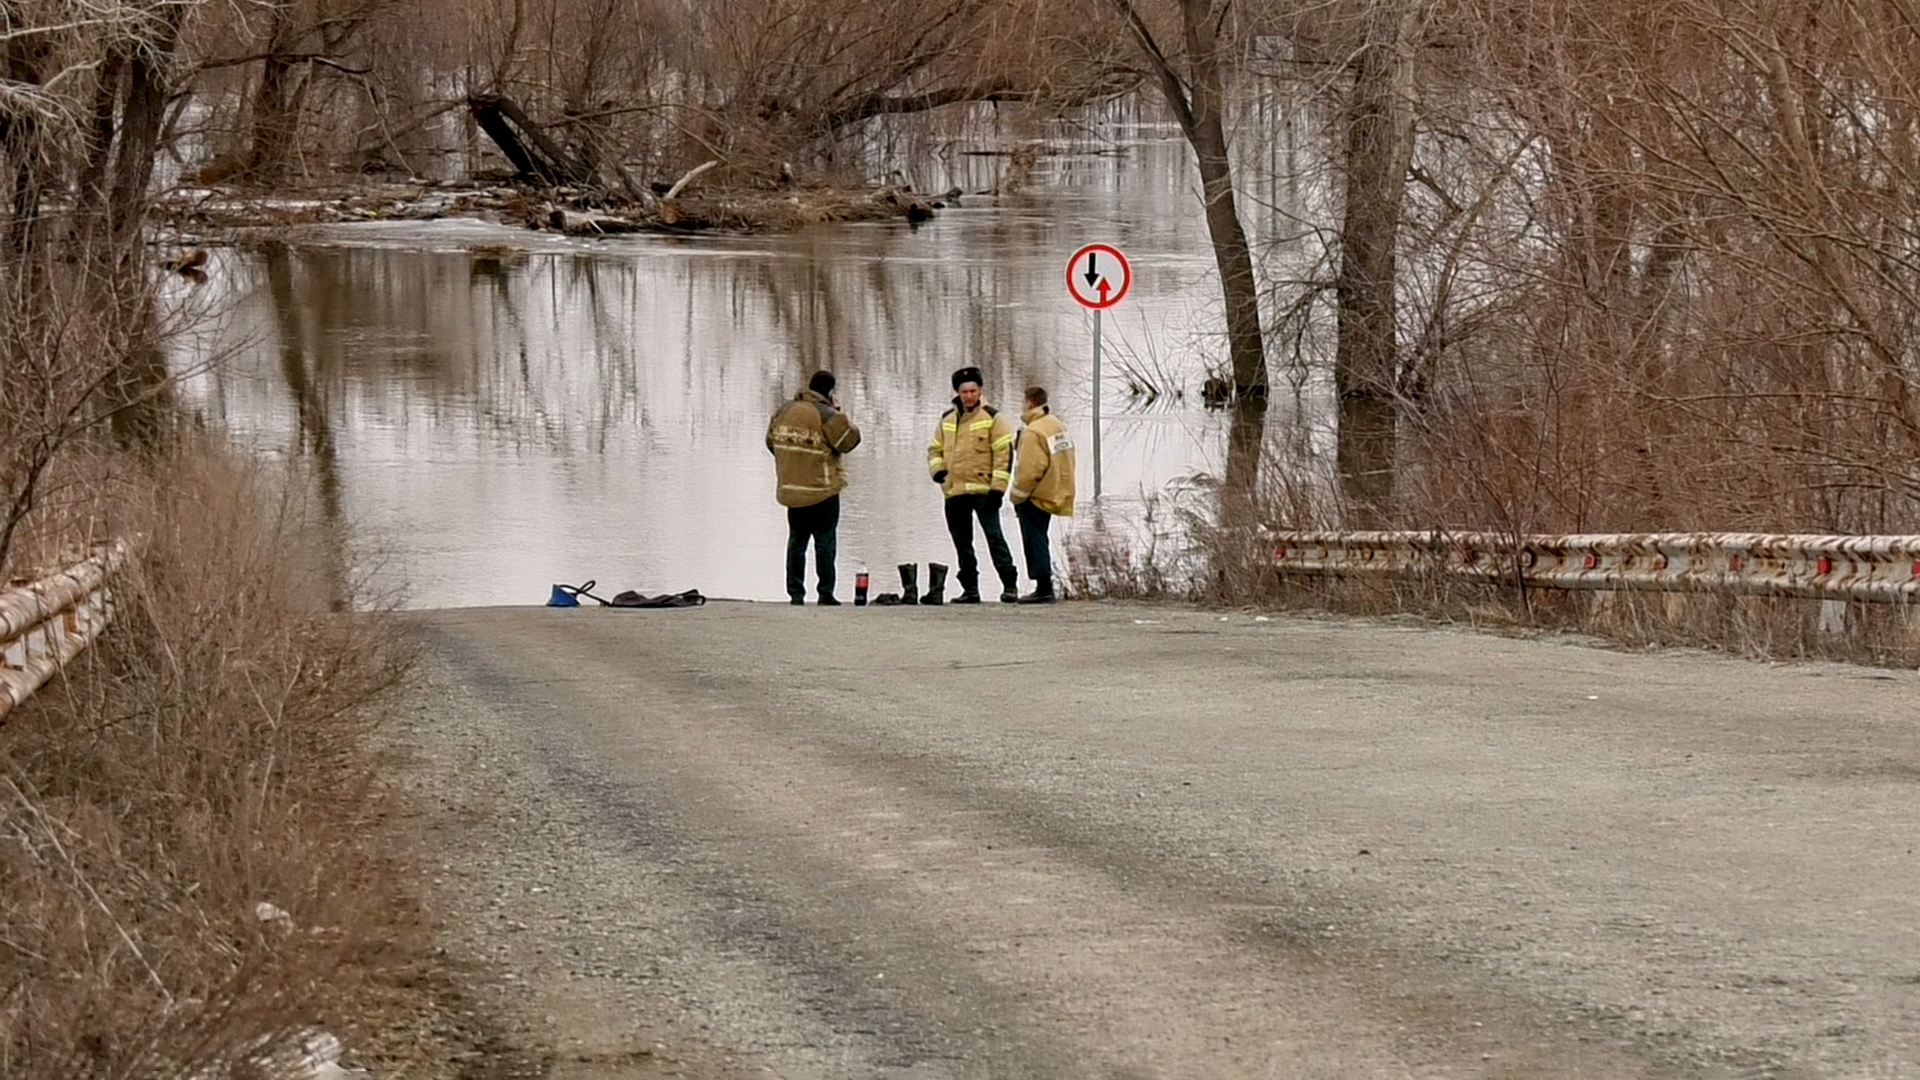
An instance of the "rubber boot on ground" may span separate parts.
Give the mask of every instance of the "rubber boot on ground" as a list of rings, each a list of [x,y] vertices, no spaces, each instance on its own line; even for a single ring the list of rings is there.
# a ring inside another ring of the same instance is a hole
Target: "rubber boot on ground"
[[[1018,604],[1046,604],[1056,602],[1057,598],[1055,594],[1051,577],[1037,579],[1035,588],[1033,592],[1018,599]]]
[[[919,598],[917,581],[918,575],[918,564],[899,564],[898,569],[902,585],[898,603],[905,605],[918,604]]]
[[[927,592],[920,598],[920,605],[939,605],[944,603],[944,588],[948,567],[938,563],[929,563],[928,568]]]

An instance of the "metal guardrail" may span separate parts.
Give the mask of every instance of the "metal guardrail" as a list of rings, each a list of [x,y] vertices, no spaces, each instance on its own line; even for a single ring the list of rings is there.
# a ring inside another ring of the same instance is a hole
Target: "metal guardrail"
[[[1735,594],[1902,603],[1920,599],[1920,536],[1847,536],[1784,534],[1698,533],[1527,535],[1435,531],[1427,532],[1271,532],[1274,567],[1283,574],[1305,576],[1445,576],[1554,589],[1627,590]]]
[[[65,571],[17,589],[0,594],[0,721],[97,637],[111,619],[110,581],[129,556],[126,544],[117,541]]]

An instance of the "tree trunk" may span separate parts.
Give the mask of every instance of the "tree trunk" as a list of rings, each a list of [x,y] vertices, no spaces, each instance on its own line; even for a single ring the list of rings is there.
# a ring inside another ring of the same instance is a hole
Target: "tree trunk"
[[[37,229],[41,192],[37,152],[38,126],[34,117],[22,115],[13,119],[0,134],[0,151],[14,162],[6,249],[15,254],[23,253],[33,246]]]
[[[92,117],[87,148],[87,160],[80,179],[78,197],[87,218],[91,219],[104,210],[107,202],[107,181],[114,147],[121,75],[129,60],[122,51],[116,49],[109,52],[103,60],[97,76]]]
[[[1201,182],[1207,226],[1221,280],[1226,313],[1228,344],[1237,398],[1246,403],[1264,405],[1269,389],[1258,303],[1257,286],[1249,244],[1237,211],[1228,143],[1224,128],[1223,79],[1212,17],[1213,0],[1182,0],[1182,14],[1190,62],[1188,139],[1195,152]]]
[[[120,130],[109,204],[110,222],[115,233],[126,237],[143,223],[152,171],[166,110],[168,74],[188,5],[170,5],[164,8],[153,40],[134,50],[126,66]]]
[[[42,173],[41,130],[38,117],[27,107],[8,115],[0,112],[0,165],[11,164],[7,250],[22,253],[33,243],[37,229],[43,181]],[[11,36],[0,42],[0,78],[37,88],[44,80],[50,48],[46,42],[33,36]],[[19,17],[11,4],[0,7],[0,26],[11,27],[19,24]]]
[[[294,106],[297,36],[293,28],[294,6],[289,0],[272,3],[260,78],[253,94],[250,142],[245,162],[245,171],[254,182],[270,184],[282,178],[288,165],[297,125],[297,110]]]
[[[1353,80],[1346,116],[1346,186],[1336,289],[1338,310],[1335,379],[1338,402],[1337,464],[1351,527],[1377,527],[1387,514],[1393,487],[1397,422],[1396,245],[1412,139],[1406,83],[1409,71],[1402,0],[1378,0],[1369,18],[1368,37],[1352,60]]]
[[[1230,0],[1181,0],[1180,8],[1188,63],[1185,79],[1176,71],[1132,0],[1107,0],[1126,23],[1149,64],[1195,155],[1201,179],[1205,215],[1221,281],[1236,407],[1225,480],[1229,495],[1250,496],[1257,477],[1268,393],[1268,378],[1251,250],[1237,212],[1228,143],[1224,127],[1224,90],[1216,30],[1216,7]]]
[[[298,123],[294,89],[296,64],[292,58],[281,55],[271,55],[262,61],[261,79],[254,96],[251,140],[246,169],[249,178],[258,183],[271,184],[284,178],[290,160]]]

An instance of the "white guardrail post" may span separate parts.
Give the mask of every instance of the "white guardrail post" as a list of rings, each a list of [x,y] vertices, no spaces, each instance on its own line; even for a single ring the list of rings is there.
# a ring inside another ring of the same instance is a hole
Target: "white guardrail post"
[[[0,593],[0,705],[0,724],[11,711],[96,638],[111,619],[110,581],[129,556],[125,543],[116,541],[63,572],[19,588]]]
[[[1312,577],[1437,576],[1556,589],[1631,590],[1733,594],[1904,603],[1920,599],[1920,536],[1860,536],[1724,533],[1579,534],[1522,536],[1437,530],[1428,532],[1269,532],[1273,565],[1281,574]]]

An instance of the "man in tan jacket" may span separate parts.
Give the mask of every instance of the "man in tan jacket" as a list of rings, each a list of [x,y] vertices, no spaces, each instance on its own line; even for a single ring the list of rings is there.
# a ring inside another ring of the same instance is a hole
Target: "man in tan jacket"
[[[1000,508],[1011,476],[1014,436],[1007,419],[982,399],[982,372],[976,367],[965,367],[953,373],[951,381],[956,395],[952,407],[943,414],[928,445],[928,471],[945,495],[945,518],[956,550],[958,579],[962,592],[955,603],[980,604],[978,562],[973,539],[973,522],[976,517],[987,540],[990,558],[1003,584],[1002,602],[1017,601],[1017,571],[1000,523]],[[941,568],[931,568],[927,603],[939,603]]]
[[[810,539],[815,547],[818,601],[823,607],[840,605],[834,594],[840,495],[846,483],[841,457],[858,446],[862,434],[839,408],[834,375],[822,369],[811,377],[809,385],[772,417],[765,442],[776,461],[777,501],[788,509],[789,533],[786,568],[786,585],[791,604],[804,605],[806,548]]]
[[[1023,420],[1025,425],[1018,438],[1016,466],[1010,494],[1020,527],[1028,575],[1035,583],[1035,590],[1017,601],[1023,605],[1055,602],[1048,530],[1053,516],[1072,516],[1074,506],[1075,482],[1073,445],[1062,422],[1049,411],[1047,391],[1036,385],[1026,390]]]

